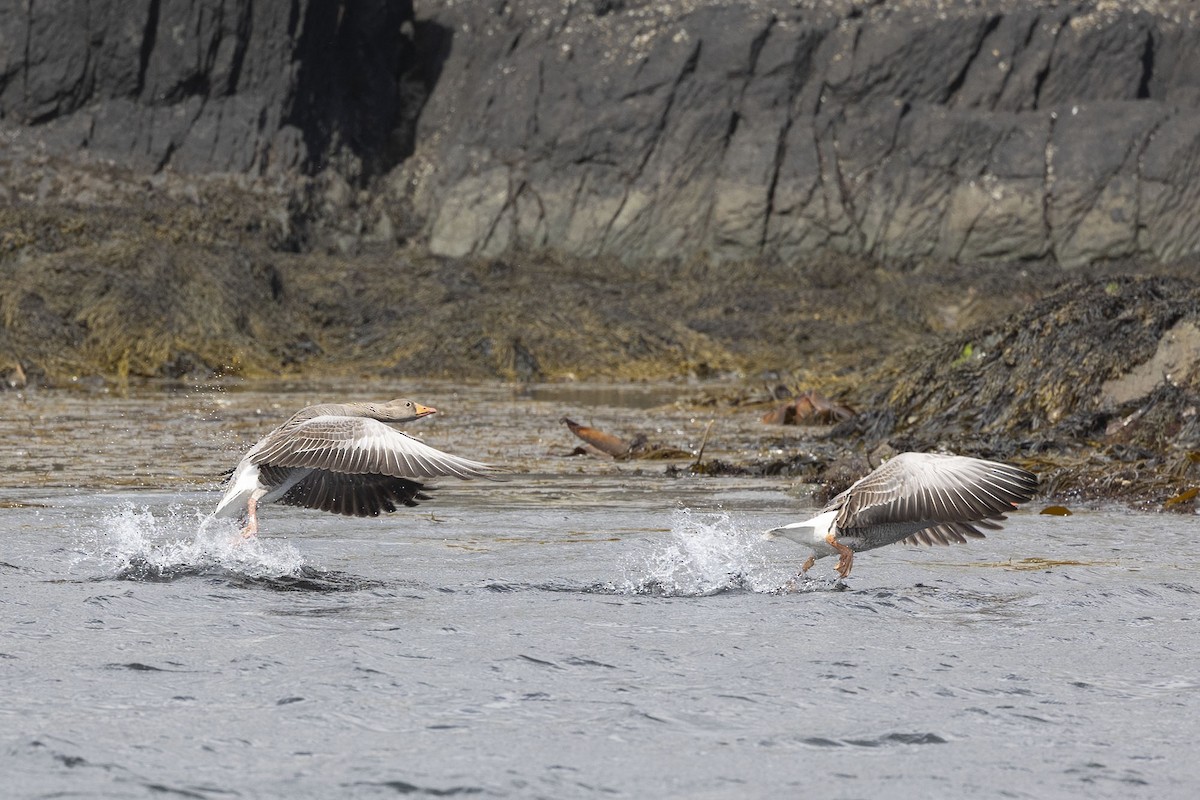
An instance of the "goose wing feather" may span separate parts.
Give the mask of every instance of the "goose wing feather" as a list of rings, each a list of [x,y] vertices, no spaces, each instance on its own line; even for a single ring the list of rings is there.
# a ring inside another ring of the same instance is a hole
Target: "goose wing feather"
[[[484,463],[443,452],[373,419],[326,415],[322,415],[282,426],[259,442],[247,456],[257,465],[303,468],[346,474],[375,474],[411,479],[454,476],[463,479],[489,476],[494,468]]]
[[[906,525],[919,524],[922,528],[902,540],[913,543],[936,544],[964,543],[969,538],[984,538],[979,528],[995,530],[999,521],[1018,504],[1030,500],[1037,488],[1037,477],[1026,470],[1001,463],[966,457],[936,454],[905,453],[895,457],[857,482],[830,502],[825,510],[838,510],[837,526],[842,532],[855,531],[870,539],[872,530],[895,531]]]
[[[419,501],[432,499],[427,493],[431,489],[417,481],[383,474],[356,474],[313,469],[278,498],[276,502],[351,516],[378,516],[384,512],[394,512],[398,506],[417,506]],[[265,473],[288,472],[291,468],[266,467]]]

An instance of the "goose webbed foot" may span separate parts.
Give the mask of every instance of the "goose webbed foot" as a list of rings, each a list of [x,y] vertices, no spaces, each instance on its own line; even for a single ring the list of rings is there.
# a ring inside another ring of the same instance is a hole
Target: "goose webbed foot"
[[[839,576],[844,579],[850,574],[852,568],[854,557],[854,551],[849,547],[837,541],[836,537],[831,533],[825,540],[839,553],[839,560],[835,569]]]

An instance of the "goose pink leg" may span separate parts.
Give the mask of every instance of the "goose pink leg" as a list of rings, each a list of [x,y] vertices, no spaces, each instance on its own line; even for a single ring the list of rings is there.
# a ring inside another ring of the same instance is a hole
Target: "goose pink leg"
[[[241,533],[243,539],[248,539],[255,538],[258,527],[256,510],[259,494],[257,492],[252,494],[247,501],[246,518],[246,524]]]

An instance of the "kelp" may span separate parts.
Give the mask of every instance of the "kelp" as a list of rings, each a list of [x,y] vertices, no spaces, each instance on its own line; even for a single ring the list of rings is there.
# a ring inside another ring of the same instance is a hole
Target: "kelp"
[[[1200,400],[1200,366],[1194,353],[1184,353],[1173,374],[1164,374],[1143,393],[1115,398],[1111,383],[1151,364],[1165,336],[1187,324],[1200,324],[1200,288],[1192,281],[1168,277],[1129,276],[1076,282],[1000,322],[951,335],[899,352],[870,373],[857,393],[859,416],[836,427],[830,436],[870,449],[884,443],[896,450],[944,450],[1010,461],[1040,474],[1043,495],[1114,499],[1148,507],[1184,511],[1194,508],[1195,496],[1186,493],[1200,478]]]
[[[1183,320],[1200,320],[1200,285],[1173,277],[1127,277],[1075,282],[998,323],[939,338],[894,355],[866,377],[859,402],[864,412],[841,428],[875,441],[898,436],[914,442],[962,441],[1031,443],[1051,441],[1056,435],[1074,440],[1089,436],[1102,436],[1109,421],[1146,404],[1179,416],[1200,397],[1200,370],[1194,362],[1188,371],[1163,382],[1151,397],[1121,406],[1104,404],[1103,384],[1120,377],[1152,357],[1164,333]],[[1193,413],[1185,438],[1195,439],[1197,429]],[[1127,436],[1131,441],[1146,438],[1143,434]],[[998,452],[1007,449],[1002,443],[993,445]]]

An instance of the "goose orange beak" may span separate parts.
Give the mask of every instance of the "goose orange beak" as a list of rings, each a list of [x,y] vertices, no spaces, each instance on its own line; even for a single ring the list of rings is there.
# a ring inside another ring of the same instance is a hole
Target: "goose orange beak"
[[[414,403],[414,411],[417,418],[418,418],[437,413],[436,408],[421,405]]]

